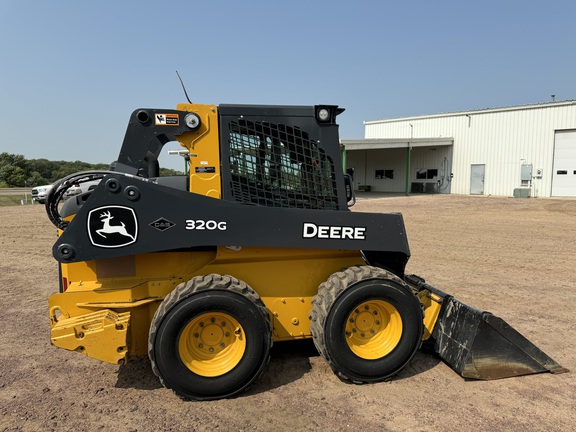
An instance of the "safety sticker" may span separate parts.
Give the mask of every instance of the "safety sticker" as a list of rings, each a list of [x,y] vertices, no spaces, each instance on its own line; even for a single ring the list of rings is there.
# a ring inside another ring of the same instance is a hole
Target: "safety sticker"
[[[216,168],[211,166],[209,167],[195,167],[195,173],[214,173],[216,172]]]
[[[160,126],[178,126],[179,124],[179,115],[177,114],[160,114],[160,113],[155,115],[155,125]]]

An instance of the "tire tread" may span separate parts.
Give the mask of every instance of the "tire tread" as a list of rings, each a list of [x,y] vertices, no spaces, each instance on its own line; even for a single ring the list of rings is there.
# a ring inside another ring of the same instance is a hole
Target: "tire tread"
[[[266,317],[265,322],[267,326],[268,333],[272,334],[272,327],[267,309],[260,297],[247,283],[229,275],[210,274],[203,276],[198,276],[180,284],[171,292],[167,295],[158,308],[152,320],[149,333],[148,344],[148,355],[150,360],[153,373],[157,376],[162,385],[167,388],[169,388],[162,376],[156,363],[154,349],[156,334],[164,318],[174,306],[189,297],[199,292],[211,290],[225,290],[237,293],[249,299],[257,308],[264,317]],[[257,374],[252,381],[252,383],[256,381],[263,371],[270,358],[268,352],[267,358]],[[189,400],[190,398],[173,390],[176,395],[185,400]]]
[[[339,369],[334,361],[330,356],[327,347],[325,337],[325,322],[335,301],[346,289],[359,282],[374,279],[387,279],[408,288],[416,298],[416,294],[404,281],[394,274],[381,268],[365,265],[360,265],[346,268],[329,276],[329,278],[319,286],[317,295],[312,299],[312,309],[309,316],[311,321],[310,328],[312,335],[313,341],[318,351],[338,377],[345,381],[357,384],[363,384],[371,381],[355,379],[346,375]]]

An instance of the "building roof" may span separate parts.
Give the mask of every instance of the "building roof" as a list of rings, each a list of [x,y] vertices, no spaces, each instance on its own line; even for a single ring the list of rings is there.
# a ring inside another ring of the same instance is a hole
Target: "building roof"
[[[500,112],[547,108],[574,105],[576,105],[576,100],[565,100],[567,101],[550,102],[535,104],[524,105],[495,108],[489,108],[473,110],[445,113],[425,115],[404,117],[367,121],[363,121],[363,125],[393,122],[411,120],[433,118],[469,115],[474,114],[480,114]]]
[[[449,137],[447,138],[423,138],[383,139],[379,138],[373,139],[340,140],[340,143],[348,150],[365,150],[401,148],[428,147],[435,147],[453,145],[454,139]]]

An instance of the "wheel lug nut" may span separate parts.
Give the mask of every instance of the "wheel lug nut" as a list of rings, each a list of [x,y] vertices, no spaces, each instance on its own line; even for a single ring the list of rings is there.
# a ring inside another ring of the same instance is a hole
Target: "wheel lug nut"
[[[379,325],[381,323],[379,322],[381,321],[377,320],[375,321],[376,325]]]
[[[200,327],[204,327],[204,323],[202,322],[200,322],[199,325]]]
[[[199,348],[203,348],[203,344],[201,342],[198,346]]]
[[[199,337],[199,333],[194,333],[194,337],[197,338]]]
[[[212,323],[214,323],[215,322],[215,318],[211,318],[210,321]]]
[[[369,306],[367,304],[364,309],[367,310],[369,310]]]
[[[365,337],[365,333],[361,333],[361,337]]]
[[[225,347],[225,344],[224,343],[220,343],[220,347],[223,348]]]
[[[211,346],[209,349],[209,352],[213,352],[214,350],[213,346],[212,348]]]

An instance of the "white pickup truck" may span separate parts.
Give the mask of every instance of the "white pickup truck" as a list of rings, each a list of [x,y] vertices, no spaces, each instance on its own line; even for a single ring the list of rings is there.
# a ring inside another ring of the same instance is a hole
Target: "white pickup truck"
[[[33,188],[32,189],[31,193],[33,202],[38,202],[42,204],[44,204],[46,200],[47,196],[50,191],[54,186],[53,184],[48,184],[50,185],[37,186]]]
[[[95,189],[100,181],[101,180],[94,180],[73,185],[66,191],[63,198],[64,200],[76,195]],[[31,193],[32,197],[32,201],[44,204],[49,193],[53,188],[55,184],[51,184],[47,185],[37,186],[32,189]]]
[[[63,198],[66,199],[71,197],[77,195],[90,191],[94,189],[99,185],[100,179],[97,180],[89,181],[72,185],[65,193]]]

